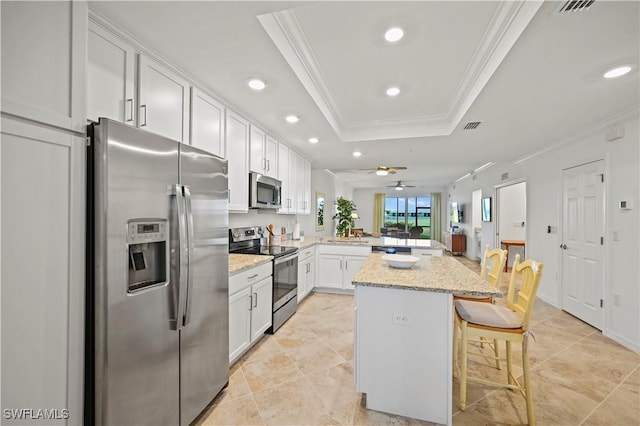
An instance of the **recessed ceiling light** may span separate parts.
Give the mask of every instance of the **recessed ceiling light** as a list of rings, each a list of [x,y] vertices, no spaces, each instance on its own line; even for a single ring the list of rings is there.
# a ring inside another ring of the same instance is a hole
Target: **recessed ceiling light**
[[[247,83],[250,88],[257,91],[260,91],[266,88],[266,84],[263,80],[255,78],[251,78],[253,79],[249,79]]]
[[[315,137],[312,137],[308,139],[309,143],[310,143],[314,144],[319,142],[319,139]]]
[[[621,66],[612,69],[606,72],[603,76],[608,79],[616,78],[624,75],[631,71],[631,67],[629,66]]]
[[[397,87],[391,87],[386,90],[386,94],[391,97],[395,97],[396,96],[400,93],[400,89]]]
[[[299,117],[295,115],[289,115],[285,117],[285,120],[290,123],[296,123],[299,121]]]
[[[354,151],[352,154],[353,156],[357,158],[358,156],[359,158],[362,154],[362,153],[358,151]]]
[[[403,38],[404,34],[404,32],[401,28],[397,27],[395,27],[388,29],[385,33],[384,38],[389,42],[396,42]]]

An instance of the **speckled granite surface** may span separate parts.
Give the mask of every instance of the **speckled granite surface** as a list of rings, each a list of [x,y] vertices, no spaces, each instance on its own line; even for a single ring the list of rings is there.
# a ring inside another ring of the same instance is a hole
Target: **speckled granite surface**
[[[367,257],[365,262],[353,278],[353,285],[371,286],[415,290],[452,293],[458,295],[468,295],[490,297],[502,297],[502,291],[490,286],[480,279],[478,275],[451,257],[435,257],[420,260],[410,269],[400,269],[392,268],[382,259],[383,253],[373,253]]]
[[[229,256],[229,275],[234,275],[245,270],[270,262],[273,258],[273,256],[258,255],[242,254],[235,254],[231,253]]]
[[[366,237],[361,239],[355,238],[348,239],[332,237],[305,237],[305,240],[286,240],[278,245],[285,246],[298,247],[300,250],[316,244],[343,245],[356,245],[381,246],[404,247],[409,247],[421,249],[439,249],[444,250],[445,246],[436,240],[414,239],[401,239],[389,237],[377,238]]]

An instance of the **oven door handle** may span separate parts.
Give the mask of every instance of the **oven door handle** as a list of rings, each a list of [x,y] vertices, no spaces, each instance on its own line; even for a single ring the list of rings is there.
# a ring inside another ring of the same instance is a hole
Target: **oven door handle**
[[[295,252],[295,253],[289,256],[284,256],[279,258],[275,258],[274,261],[274,265],[278,265],[282,263],[288,262],[288,261],[296,259],[297,261],[298,256],[298,252]]]

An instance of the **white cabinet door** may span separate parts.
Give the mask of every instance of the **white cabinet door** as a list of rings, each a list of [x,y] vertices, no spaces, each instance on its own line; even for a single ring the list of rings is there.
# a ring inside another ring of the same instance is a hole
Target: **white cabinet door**
[[[264,131],[257,127],[250,125],[250,138],[249,171],[264,174],[266,169],[266,159],[264,155],[264,147],[266,135]]]
[[[296,182],[295,180],[296,190],[297,208],[296,212],[302,214],[306,211],[307,201],[305,198],[305,182],[304,178],[305,168],[305,159],[296,153]]]
[[[313,289],[315,285],[315,255],[307,259],[307,263],[306,284],[306,294],[308,295]]]
[[[188,143],[189,105],[189,83],[166,67],[140,54],[139,59],[139,106],[138,111],[139,117],[138,122],[140,127],[152,132],[183,143]]]
[[[278,213],[288,214],[292,209],[292,200],[290,195],[290,191],[289,154],[289,150],[287,146],[279,142],[278,147],[278,174],[277,178],[282,182],[281,191],[281,200],[282,208],[278,210]]]
[[[298,288],[298,292],[297,297],[298,303],[302,301],[306,295],[306,289],[307,263],[307,259],[301,259],[298,263],[298,272],[297,276]]]
[[[85,281],[85,196],[85,170],[86,140],[65,132],[1,118],[0,173],[2,216],[1,248],[2,282],[1,316],[2,330],[2,406],[13,408],[68,408],[70,417],[55,424],[82,424]]]
[[[296,179],[297,181],[297,154],[293,150],[289,149],[288,165],[289,177],[289,196],[290,204],[289,213],[297,213],[298,211]]]
[[[2,112],[8,113],[28,119],[79,132],[86,133],[86,75],[87,53],[86,45],[87,19],[87,1],[46,1],[42,2],[20,1],[1,1],[0,6],[0,38],[2,42],[2,55],[1,84]]]
[[[343,275],[343,265],[344,261],[342,256],[325,254],[323,255],[319,255],[318,272],[318,286],[322,287],[342,289]]]
[[[248,155],[249,133],[249,123],[244,119],[231,111],[227,110],[226,115],[226,142],[229,176],[228,174],[229,196],[229,212],[248,212]]]
[[[229,360],[231,364],[234,361],[248,348],[251,341],[251,313],[250,309],[251,303],[251,288],[247,288],[234,294],[229,297]]]
[[[345,289],[353,290],[355,288],[351,282],[353,278],[360,268],[365,261],[367,257],[351,256],[346,256],[344,259],[343,287]]]
[[[271,136],[267,135],[265,140],[264,151],[265,160],[266,165],[265,174],[270,177],[277,178],[278,174],[278,142],[274,139]]]
[[[88,36],[87,102],[87,119],[97,122],[99,117],[104,117],[135,126],[135,94],[134,90],[135,70],[135,52],[132,46],[105,29],[94,21],[90,21]]]
[[[226,158],[225,142],[224,137],[224,105],[223,105],[197,88],[192,86],[191,91],[191,114],[190,141],[192,146],[199,148],[216,155],[222,158]]]
[[[252,342],[261,337],[264,333],[272,324],[272,292],[273,288],[271,275],[258,283],[254,284],[251,288],[252,292],[251,297],[252,302],[251,315],[251,342]]]
[[[304,200],[304,209],[303,214],[311,214],[311,204],[312,206],[311,197],[311,163],[308,159],[303,159],[304,169],[304,176],[303,180],[304,186],[303,192]]]

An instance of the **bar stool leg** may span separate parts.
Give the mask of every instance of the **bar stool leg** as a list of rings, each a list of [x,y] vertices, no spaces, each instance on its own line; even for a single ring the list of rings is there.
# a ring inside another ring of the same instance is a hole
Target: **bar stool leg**
[[[506,347],[507,369],[507,375],[508,383],[510,384],[514,384],[512,377],[513,375],[513,371],[512,352],[511,341],[507,340],[506,343]]]
[[[535,426],[534,410],[531,380],[530,373],[529,358],[527,348],[528,344],[527,343],[528,336],[524,336],[522,347],[523,374],[524,378],[525,395],[527,411],[528,424],[531,426]]]
[[[499,340],[495,338],[493,343],[494,345],[494,353],[496,360],[495,359],[496,364],[496,368],[499,370],[501,370],[501,368],[499,356],[499,348],[498,344]]]
[[[459,346],[459,335],[458,322],[457,318],[454,318],[453,327],[454,327],[453,334],[453,376],[458,378],[459,374],[458,356]]]
[[[467,332],[467,321],[461,321],[460,332],[461,330],[461,359],[460,386],[460,408],[464,411],[466,407],[466,397],[467,375],[467,360],[468,356],[467,351],[468,351]]]

